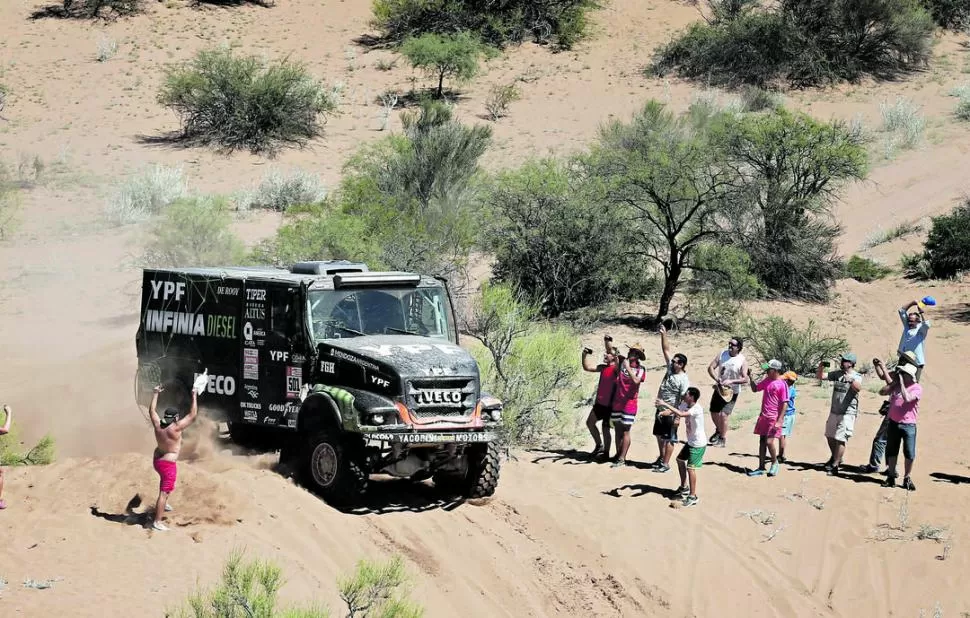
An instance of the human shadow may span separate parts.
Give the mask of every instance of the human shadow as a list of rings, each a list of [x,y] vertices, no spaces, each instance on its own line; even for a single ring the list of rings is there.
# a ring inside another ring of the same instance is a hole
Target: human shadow
[[[834,478],[847,480],[858,483],[875,484],[882,484],[883,482],[880,478],[874,477],[867,473],[862,466],[847,464],[844,463],[840,465],[838,474],[833,475],[829,475],[824,463],[814,463],[786,460],[785,464],[783,464],[802,471],[815,471],[823,473]]]
[[[144,512],[135,512],[135,510],[142,505],[142,499],[140,494],[135,494],[129,501],[126,506],[123,513],[109,513],[100,510],[97,505],[92,505],[89,510],[93,516],[115,523],[119,523],[131,526],[137,526],[148,527],[152,521],[153,511],[149,510]]]
[[[607,460],[601,460],[595,457],[589,451],[582,451],[575,449],[538,449],[528,451],[531,453],[541,453],[542,455],[533,459],[531,463],[536,464],[546,461],[552,463],[558,463],[562,462],[566,465],[574,465],[594,463],[607,463]]]
[[[708,462],[710,464],[709,465],[721,467],[730,471],[734,473],[742,475],[746,475],[749,469],[729,462],[719,461]],[[704,463],[707,465],[708,461]]]
[[[617,498],[629,497],[630,498],[635,498],[650,494],[655,494],[669,500],[676,497],[676,489],[662,488],[646,484],[641,483],[637,484],[628,484],[606,491],[601,492],[602,494]],[[637,492],[627,495],[621,495],[625,491]]]
[[[954,484],[961,484],[970,483],[970,477],[938,472],[932,472],[929,476],[933,478],[935,482],[946,482]]]
[[[466,503],[477,505],[487,502],[488,499],[470,500],[425,481],[420,482],[407,479],[394,478],[386,480],[372,479],[366,492],[357,504],[334,507],[342,513],[354,515],[378,515],[405,512],[420,513],[437,510],[451,511]]]

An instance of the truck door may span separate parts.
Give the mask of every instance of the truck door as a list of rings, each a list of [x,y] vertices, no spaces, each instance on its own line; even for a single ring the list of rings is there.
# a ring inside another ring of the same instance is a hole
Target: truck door
[[[303,311],[299,286],[284,283],[250,282],[247,287],[247,306],[244,312],[244,330],[251,323],[251,341],[244,336],[243,362],[246,393],[242,399],[257,404],[250,407],[249,421],[267,425],[294,426],[299,407],[299,396],[303,383],[303,372],[307,351],[304,344]],[[253,393],[249,394],[251,384]]]

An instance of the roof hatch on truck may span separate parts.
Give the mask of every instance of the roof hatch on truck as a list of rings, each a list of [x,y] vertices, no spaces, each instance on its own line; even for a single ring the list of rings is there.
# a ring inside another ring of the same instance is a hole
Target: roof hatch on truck
[[[304,261],[295,263],[291,268],[292,274],[327,275],[335,275],[341,273],[357,273],[368,272],[368,268],[365,264],[346,260],[326,260],[324,261]]]

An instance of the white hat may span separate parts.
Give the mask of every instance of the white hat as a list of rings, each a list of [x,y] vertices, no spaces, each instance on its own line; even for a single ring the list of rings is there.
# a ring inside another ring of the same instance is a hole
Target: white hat
[[[911,364],[900,364],[902,365],[897,365],[896,369],[909,375],[914,378],[915,378],[917,372],[917,368]]]

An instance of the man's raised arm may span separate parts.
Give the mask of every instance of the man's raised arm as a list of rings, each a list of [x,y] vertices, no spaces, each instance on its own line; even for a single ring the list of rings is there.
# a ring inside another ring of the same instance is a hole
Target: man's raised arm
[[[162,386],[159,385],[153,388],[153,396],[149,408],[149,413],[152,424],[157,429],[161,429],[161,424],[160,419],[157,413],[157,404],[159,393],[164,390]]]
[[[665,361],[665,366],[669,366],[671,361],[670,347],[668,342],[666,328],[661,324],[658,329],[661,336],[661,345],[662,351]]]
[[[197,393],[193,388],[192,393],[192,401],[189,414],[187,415],[176,423],[178,429],[183,430],[194,422],[197,416],[198,409],[197,400]]]
[[[0,435],[8,434],[11,426],[12,418],[12,408],[8,405],[4,405],[3,408],[6,417],[4,424],[0,429]]]

